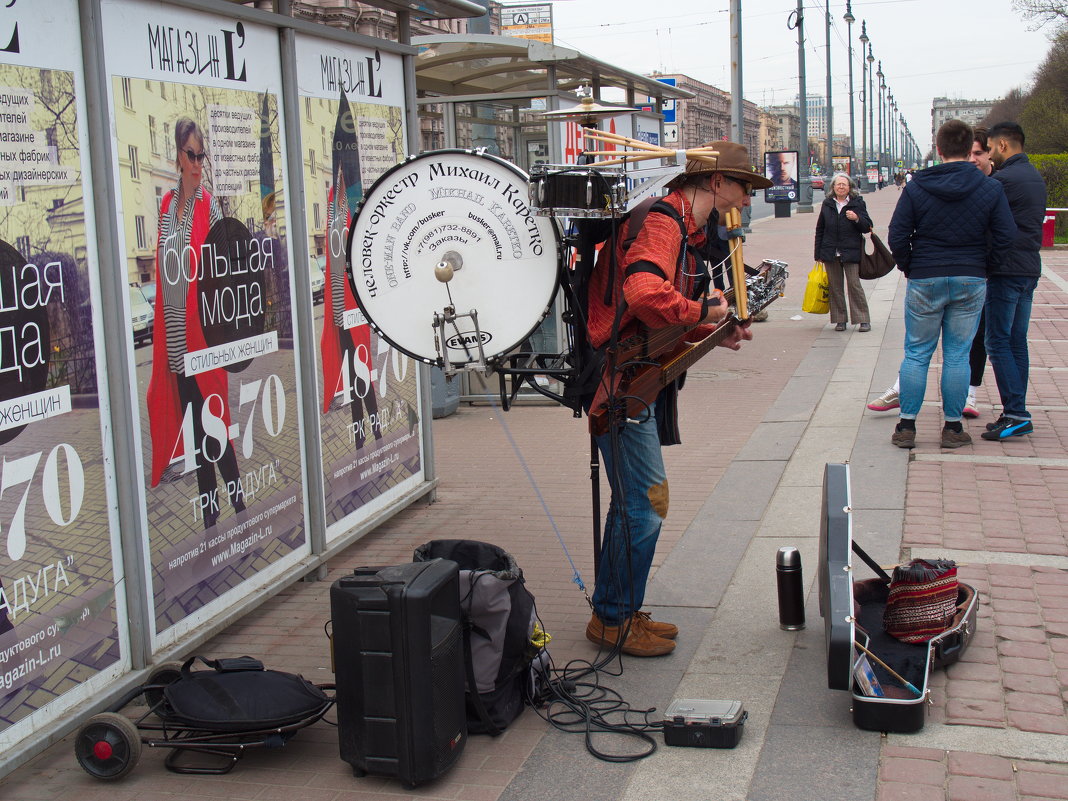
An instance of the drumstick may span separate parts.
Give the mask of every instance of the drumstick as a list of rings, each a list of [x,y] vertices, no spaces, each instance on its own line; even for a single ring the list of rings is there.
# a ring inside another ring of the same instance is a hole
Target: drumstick
[[[677,151],[662,149],[654,151],[622,151],[618,150],[608,151],[584,151],[585,155],[596,156],[613,156],[617,158],[634,160],[656,158],[669,158],[674,156]],[[715,164],[717,154],[700,151],[689,151],[684,151],[687,158]]]
[[[635,142],[632,140],[626,140],[626,138],[618,139],[609,139],[596,136],[592,136],[586,134],[583,136],[598,141],[605,142],[609,144],[624,145],[639,150],[646,150],[650,151],[661,150],[664,149],[648,143]]]
[[[920,698],[923,694],[916,687],[905,679],[871,651],[859,642],[855,640],[854,645],[874,660],[890,673],[893,677],[903,684],[905,688],[913,692]]]
[[[607,140],[626,141],[641,141],[639,140],[633,140],[623,135],[614,132],[588,129],[583,132],[583,136],[587,136],[593,138],[598,138]]]
[[[633,155],[626,155],[611,159],[604,160],[596,162],[593,166],[607,166],[630,163],[650,159],[660,159],[669,158],[674,152],[669,153]],[[697,159],[714,165],[715,161],[703,158]]]
[[[583,135],[599,141],[626,146],[638,150],[653,152],[664,152],[673,153],[677,151],[615,134],[603,132],[593,132],[587,131]],[[687,155],[694,157],[698,155],[717,157],[720,153],[712,146],[703,146],[686,150]]]
[[[669,158],[674,152],[668,153],[633,155],[627,155],[612,159],[595,162],[594,166],[606,166],[629,163],[644,160]],[[699,160],[714,164],[714,162],[707,159],[697,159]]]

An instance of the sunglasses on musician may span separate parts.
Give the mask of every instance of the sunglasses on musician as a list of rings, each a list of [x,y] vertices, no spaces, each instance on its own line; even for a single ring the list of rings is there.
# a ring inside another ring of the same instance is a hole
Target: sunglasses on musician
[[[722,172],[721,174],[723,178],[741,187],[746,194],[751,196],[755,194],[755,191],[752,187],[751,183]]]

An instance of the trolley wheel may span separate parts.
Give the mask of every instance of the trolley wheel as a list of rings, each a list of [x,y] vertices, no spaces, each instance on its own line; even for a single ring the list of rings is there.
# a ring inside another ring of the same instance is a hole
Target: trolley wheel
[[[163,663],[151,671],[145,684],[144,697],[150,709],[155,711],[163,699],[163,688],[181,677],[181,671],[183,664],[180,660]]]
[[[75,741],[75,753],[78,762],[85,771],[95,778],[103,780],[116,780],[125,776],[134,768],[140,756],[142,744],[138,731],[133,722],[121,714],[108,712],[93,716],[78,731]]]

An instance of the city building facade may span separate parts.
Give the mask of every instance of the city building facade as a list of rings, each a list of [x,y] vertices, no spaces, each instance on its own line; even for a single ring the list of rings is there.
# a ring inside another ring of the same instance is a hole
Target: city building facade
[[[932,141],[934,141],[935,135],[940,126],[948,120],[953,119],[958,119],[973,127],[982,121],[989,113],[998,100],[969,100],[957,98],[935,97],[932,102]]]
[[[676,86],[694,93],[695,98],[675,101],[675,128],[666,128],[665,144],[683,149],[689,149],[711,141],[731,139],[731,94],[726,91],[683,74],[664,74],[656,72],[649,76],[658,79],[673,79]],[[764,144],[761,122],[761,110],[753,103],[743,100],[742,142],[747,148],[753,161],[758,161],[762,156]],[[639,100],[638,105],[643,105],[651,100]],[[676,132],[673,142],[670,136]]]
[[[800,151],[801,147],[800,122],[799,108],[795,104],[766,107],[765,111],[776,118],[778,129],[778,137],[775,143],[775,150],[791,150]]]

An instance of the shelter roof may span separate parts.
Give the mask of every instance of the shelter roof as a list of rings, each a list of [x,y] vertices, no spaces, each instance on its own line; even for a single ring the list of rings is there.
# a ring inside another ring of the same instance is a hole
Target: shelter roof
[[[534,40],[483,34],[443,34],[412,37],[412,44],[419,48],[416,64],[416,81],[419,88],[438,95],[453,96],[485,95],[528,91],[549,92],[549,69],[555,69],[556,90],[572,91],[583,84],[601,88],[616,87],[640,95],[667,100],[693,97],[692,92],[665,84],[653,78],[630,72],[576,50]]]

